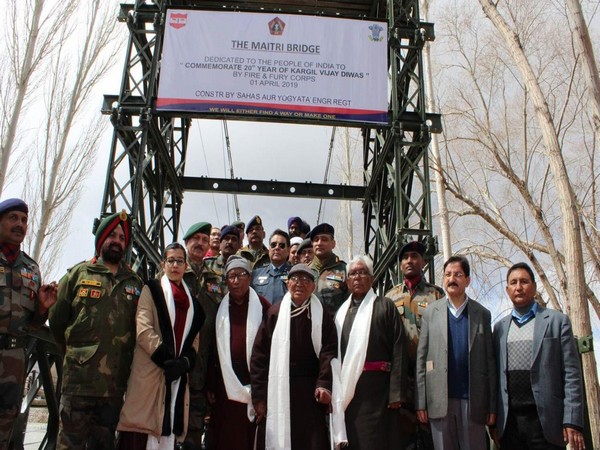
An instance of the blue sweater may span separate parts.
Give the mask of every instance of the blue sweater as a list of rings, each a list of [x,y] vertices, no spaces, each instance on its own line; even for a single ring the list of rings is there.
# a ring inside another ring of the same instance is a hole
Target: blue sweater
[[[449,347],[448,352],[448,393],[450,398],[461,399],[468,399],[469,389],[469,332],[468,305],[457,319],[448,309],[448,343]]]

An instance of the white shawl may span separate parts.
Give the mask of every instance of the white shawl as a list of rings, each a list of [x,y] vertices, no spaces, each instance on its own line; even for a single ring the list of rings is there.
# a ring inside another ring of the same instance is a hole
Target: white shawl
[[[267,406],[266,433],[266,450],[291,450],[290,396],[289,362],[290,354],[290,345],[291,295],[287,292],[282,300],[277,321],[272,338],[270,357]],[[318,298],[314,294],[309,298],[311,319],[311,337],[315,353],[319,358],[322,342],[322,330],[323,308]]]
[[[248,420],[253,421],[255,417],[250,391],[250,385],[243,386],[232,368],[230,340],[231,333],[230,328],[229,303],[230,296],[228,293],[222,301],[219,306],[216,318],[216,329],[217,347],[221,370],[228,399],[239,402],[248,404]],[[246,354],[248,370],[250,370],[250,362],[251,354],[257,332],[263,318],[262,305],[257,294],[251,287],[249,293],[249,301],[247,318],[246,323]]]
[[[373,306],[376,296],[375,292],[371,288],[360,304],[354,320],[347,345],[346,353],[343,360],[341,370],[341,400],[345,411],[354,396],[356,385],[363,371],[365,361],[370,331]],[[341,339],[343,326],[347,312],[352,301],[352,294],[342,305],[336,314],[335,321],[338,334],[338,358],[342,362],[341,351]]]

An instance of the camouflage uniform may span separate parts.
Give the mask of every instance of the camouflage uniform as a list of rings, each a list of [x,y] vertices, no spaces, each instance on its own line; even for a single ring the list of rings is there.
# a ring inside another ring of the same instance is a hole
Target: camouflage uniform
[[[315,293],[333,317],[341,305],[349,295],[346,283],[346,263],[338,258],[333,252],[326,262],[319,268],[316,256],[310,267],[319,272],[319,277],[316,284]]]
[[[425,449],[434,450],[430,432],[428,426],[423,426],[417,421],[414,409],[414,399],[416,356],[421,326],[421,318],[427,306],[445,295],[443,290],[438,286],[428,283],[422,278],[411,293],[405,283],[399,284],[386,293],[385,296],[391,299],[396,304],[403,323],[403,328],[407,345],[408,374],[407,393],[407,407],[400,410],[401,418],[400,424],[402,440],[398,447],[409,450],[417,449],[416,442],[419,436],[425,445]]]
[[[219,292],[222,298],[227,294],[228,290],[225,280],[225,263],[224,259],[222,255],[218,255],[218,256],[205,259],[204,262],[206,268],[216,275],[216,280],[218,280],[218,287],[211,285],[207,287],[214,290],[215,292]]]
[[[255,268],[263,267],[270,264],[269,251],[263,244],[262,248],[257,251],[253,250],[249,246],[245,246],[240,249],[237,254],[252,262],[252,267]]]
[[[192,293],[199,301],[205,315],[205,320],[199,335],[198,359],[189,377],[190,401],[190,406],[188,428],[185,442],[187,448],[201,448],[202,438],[204,427],[204,417],[209,414],[208,406],[204,391],[208,363],[211,353],[214,349],[215,323],[218,306],[225,294],[221,289],[222,275],[217,274],[207,267],[206,261],[201,266],[188,261],[189,266],[184,275],[184,280]]]
[[[41,278],[38,266],[28,255],[21,251],[12,266],[7,260],[4,254],[0,250],[0,449],[7,448],[13,425],[19,411],[23,395],[23,390],[26,374],[26,357],[24,349],[27,342],[27,334],[30,329],[38,328],[44,324],[45,318],[38,313],[38,291],[41,284]]]
[[[97,261],[83,262],[70,269],[60,282],[57,301],[50,313],[50,326],[57,342],[65,352],[63,367],[63,381],[60,413],[61,423],[57,449],[95,448],[110,449],[114,447],[114,435],[129,375],[135,341],[135,312],[143,281],[122,261],[115,276],[99,259]]]

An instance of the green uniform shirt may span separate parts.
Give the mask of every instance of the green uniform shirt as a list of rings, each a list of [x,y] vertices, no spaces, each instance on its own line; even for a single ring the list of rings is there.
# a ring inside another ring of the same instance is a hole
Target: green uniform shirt
[[[346,263],[333,253],[322,266],[318,268],[318,262],[316,257],[310,265],[311,268],[318,270],[319,274],[316,285],[315,293],[333,317],[341,305],[349,296],[346,280]]]
[[[270,264],[269,252],[267,248],[263,245],[261,249],[257,250],[254,250],[248,246],[245,246],[239,250],[237,254],[243,257],[251,262],[253,267],[259,268]]]
[[[63,394],[96,397],[121,397],[125,392],[130,370],[135,342],[135,311],[143,283],[136,273],[122,262],[115,276],[100,260],[96,262],[83,262],[71,268],[59,283],[57,302],[50,312],[50,327],[58,344],[65,352],[63,367]]]

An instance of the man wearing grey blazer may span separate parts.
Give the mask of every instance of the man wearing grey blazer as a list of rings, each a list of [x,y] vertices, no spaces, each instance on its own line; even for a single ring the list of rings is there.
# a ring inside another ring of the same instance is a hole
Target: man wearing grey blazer
[[[430,421],[435,450],[481,450],[487,447],[486,425],[494,425],[497,402],[497,374],[491,329],[491,315],[487,309],[466,295],[465,291],[470,282],[470,269],[468,261],[462,256],[453,256],[444,263],[444,286],[446,296],[430,305],[423,314],[421,333],[417,351],[416,382],[416,406],[418,419],[423,423]]]
[[[584,413],[581,369],[569,318],[562,313],[539,306],[534,300],[536,293],[536,286],[533,270],[525,263],[517,263],[510,268],[507,275],[507,291],[514,308],[510,315],[497,322],[494,328],[494,339],[498,360],[499,383],[498,388],[499,401],[497,420],[497,431],[493,432],[494,440],[505,450],[553,450],[564,449],[567,442],[572,450],[581,450],[585,447],[582,434]]]

